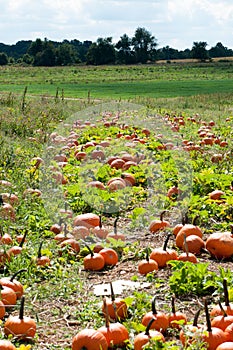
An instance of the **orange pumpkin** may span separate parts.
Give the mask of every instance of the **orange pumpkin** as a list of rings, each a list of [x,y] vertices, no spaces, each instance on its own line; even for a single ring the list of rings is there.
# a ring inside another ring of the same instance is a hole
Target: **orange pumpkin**
[[[148,312],[143,316],[142,320],[142,324],[145,326],[147,326],[151,319],[152,317],[153,319],[153,321],[151,325],[151,329],[154,329],[161,332],[165,332],[169,326],[169,321],[168,317],[164,312],[158,311],[156,309],[155,305],[156,297],[154,297],[151,302],[152,310]]]
[[[149,227],[149,231],[152,233],[155,233],[161,230],[163,230],[167,227],[170,227],[170,223],[168,221],[164,220],[163,221],[163,217],[166,212],[167,211],[163,211],[160,215],[160,219],[158,220],[154,220],[150,223]]]
[[[73,221],[73,225],[76,226],[84,226],[88,228],[92,228],[98,226],[99,226],[100,220],[98,215],[93,213],[85,213],[76,216]]]
[[[152,259],[156,261],[158,265],[159,268],[165,267],[166,266],[168,261],[171,260],[177,260],[178,256],[177,252],[176,251],[171,249],[167,249],[167,245],[171,234],[168,234],[164,242],[163,247],[153,249],[150,255],[150,259]]]
[[[219,259],[225,259],[230,258],[233,254],[233,237],[232,232],[231,232],[225,231],[227,232],[215,232],[213,233],[207,238],[206,243],[206,248],[214,258]]]
[[[30,317],[28,316],[24,316],[24,306],[25,300],[24,295],[21,299],[20,309],[19,314],[18,316],[14,316],[10,315],[8,319],[6,321],[4,325],[4,332],[6,336],[12,335],[17,338],[20,339],[34,338],[34,337],[36,333],[36,324],[34,320]]]
[[[151,326],[154,320],[154,318],[152,317],[147,326],[145,332],[142,332],[137,335],[136,336],[134,339],[134,350],[143,350],[144,346],[150,342],[150,339],[154,338],[162,342],[165,342],[165,339],[162,333],[158,331],[154,330],[150,331]]]
[[[195,219],[193,224],[186,224],[181,228],[176,237],[176,244],[178,248],[182,249],[182,248],[184,241],[184,234],[187,237],[191,235],[196,235],[202,238],[203,234],[201,229],[197,226],[195,224]]]
[[[77,334],[73,337],[72,342],[72,350],[80,350],[84,349],[89,350],[106,350],[108,349],[108,345],[106,339],[102,333],[96,330],[92,329],[83,329]]]

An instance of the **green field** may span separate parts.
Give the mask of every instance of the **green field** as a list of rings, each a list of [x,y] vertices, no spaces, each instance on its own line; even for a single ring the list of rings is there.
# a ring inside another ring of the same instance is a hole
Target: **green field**
[[[26,85],[29,94],[48,95],[54,96],[58,90],[63,91],[65,97],[78,98],[86,98],[89,93],[92,98],[119,99],[133,99],[138,97],[159,98],[172,98],[180,96],[191,96],[205,94],[224,94],[233,92],[233,63],[229,63],[177,64],[163,64],[132,66],[115,66],[93,67],[87,66],[46,68],[44,67],[2,67],[0,71],[0,91],[5,92],[22,93]]]

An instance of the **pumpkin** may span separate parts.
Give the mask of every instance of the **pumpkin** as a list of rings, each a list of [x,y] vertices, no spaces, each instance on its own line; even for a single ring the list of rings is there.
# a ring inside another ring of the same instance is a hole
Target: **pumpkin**
[[[110,318],[110,319],[115,320],[122,320],[126,318],[128,314],[127,308],[127,304],[125,302],[122,298],[116,298],[114,292],[112,283],[110,281],[111,298],[107,298],[105,299],[105,303],[103,303],[102,310],[102,311],[106,318],[106,312]]]
[[[41,242],[39,246],[38,252],[37,255],[36,264],[39,266],[43,266],[50,265],[50,259],[49,257],[44,255],[42,257],[42,246],[43,242]]]
[[[163,247],[153,249],[150,255],[150,259],[152,259],[156,261],[158,265],[159,268],[165,267],[166,266],[168,261],[173,260],[177,260],[178,256],[177,252],[176,251],[171,249],[167,249],[167,245],[170,237],[171,237],[171,234],[168,234],[164,242]]]
[[[73,221],[73,225],[76,226],[84,226],[88,228],[92,228],[98,226],[99,226],[100,220],[99,216],[93,213],[85,213],[76,216]]]
[[[195,217],[193,224],[188,224],[188,223],[183,226],[178,233],[176,237],[176,244],[178,248],[182,249],[182,248],[184,241],[184,234],[187,237],[191,235],[195,235],[200,237],[201,239],[203,235],[203,234],[201,229],[195,224],[196,219]]]
[[[89,236],[90,232],[90,231],[87,227],[83,226],[74,226],[72,232],[72,236],[76,239],[80,239],[80,238],[82,239],[88,236]]]
[[[211,324],[209,312],[208,309],[207,300],[205,297],[204,301],[205,309],[206,321],[207,327],[206,331],[203,332],[202,337],[203,341],[206,343],[207,343],[208,350],[216,350],[216,349],[219,345],[227,340],[224,331],[221,329],[216,327],[212,327]]]
[[[62,242],[67,239],[74,238],[74,236],[70,233],[68,231],[67,227],[67,223],[64,223],[64,230],[59,233],[55,235],[54,239],[58,242]]]
[[[213,200],[220,200],[223,198],[221,197],[225,195],[225,192],[224,192],[220,190],[215,190],[210,193],[209,194],[209,198]]]
[[[173,187],[172,185],[171,189],[170,187],[167,193],[167,197],[172,200],[177,200],[179,195],[181,194],[181,190],[178,188],[178,184],[176,182]]]
[[[98,271],[103,269],[105,265],[105,261],[103,256],[99,253],[94,253],[87,244],[86,246],[88,250],[89,250],[90,254],[86,255],[83,260],[84,268],[86,270],[94,271]]]
[[[199,255],[201,252],[205,247],[205,241],[204,243],[203,239],[196,235],[191,235],[187,237],[186,238],[186,242],[189,253],[193,253],[194,254]],[[185,243],[184,241],[182,248],[185,252]]]
[[[71,249],[73,252],[78,253],[80,252],[80,246],[78,242],[75,238],[70,238],[68,239],[67,239],[61,242],[60,245],[61,248],[67,247]]]
[[[16,350],[16,348],[9,340],[5,340],[1,339],[0,342],[0,349],[3,350]]]
[[[226,278],[223,279],[223,283],[224,299],[225,305],[222,305],[223,310],[225,311],[227,315],[233,315],[233,304],[229,302],[229,296],[227,282]],[[220,315],[222,315],[222,310],[219,304],[217,306],[213,307],[213,308],[210,313],[211,316],[214,317]]]
[[[23,247],[23,245],[26,239],[27,232],[26,230],[23,236],[22,236],[18,246],[13,246],[11,247],[7,250],[7,254],[9,255],[10,258],[12,255],[15,256],[21,254]]]
[[[224,332],[225,332],[226,337],[226,341],[230,341],[233,342],[233,323],[232,323],[226,327]]]
[[[218,350],[232,350],[233,348],[233,342],[225,342],[221,344],[215,349]]]
[[[1,300],[5,306],[6,307],[11,307],[15,305],[16,305],[17,299],[17,297],[15,291],[11,288],[7,286],[0,284],[0,292]]]
[[[72,342],[72,350],[106,350],[108,349],[108,345],[106,339],[102,333],[96,330],[92,329],[83,329],[77,334],[73,337]]]
[[[193,263],[197,263],[198,262],[196,256],[192,253],[189,252],[186,240],[186,236],[184,233],[184,240],[185,252],[180,254],[178,257],[178,260],[181,261],[188,261]]]
[[[6,313],[6,309],[4,304],[0,299],[0,319],[3,319]]]
[[[207,238],[206,243],[206,249],[210,252],[211,256],[217,259],[225,259],[230,258],[233,254],[233,237],[232,232],[225,231],[227,232],[215,232],[213,233]]]
[[[147,248],[146,250],[146,258],[139,262],[138,265],[138,272],[143,275],[145,275],[151,272],[158,270],[158,263],[153,259],[149,258],[149,252]]]
[[[168,316],[169,323],[169,327],[174,328],[180,329],[181,327],[181,325],[183,325],[187,323],[187,318],[185,314],[179,311],[176,311],[175,306],[175,296],[172,296],[171,303],[172,307],[172,311]]]
[[[222,315],[218,315],[214,317],[211,321],[211,325],[212,327],[216,327],[222,329],[224,331],[232,322],[233,324],[233,315],[227,315],[227,314],[224,309],[220,301],[219,302],[219,306],[222,312]]]
[[[109,322],[109,318],[106,307],[106,298],[104,298],[103,301],[104,306],[103,306],[106,311],[105,314],[105,326],[100,327],[98,330],[99,331],[104,335],[107,341],[108,347],[118,346],[119,347],[124,345],[127,340],[129,340],[129,334],[127,328],[122,324],[118,322],[111,323]]]
[[[12,335],[17,338],[21,339],[34,338],[34,337],[36,333],[36,324],[34,320],[30,317],[28,316],[24,316],[24,310],[25,298],[26,297],[22,296],[20,306],[19,314],[18,316],[14,316],[10,315],[8,319],[6,321],[4,325],[4,332],[6,336]]]
[[[110,266],[116,265],[118,262],[118,255],[116,251],[114,249],[110,248],[102,248],[99,253],[102,255],[105,261],[105,265]]]
[[[20,299],[24,293],[24,288],[22,284],[18,281],[15,279],[17,275],[21,273],[26,271],[26,269],[20,269],[10,277],[3,277],[0,279],[0,283],[3,287],[4,286],[11,288],[16,293],[17,299]]]
[[[96,236],[101,239],[105,239],[109,232],[108,229],[104,228],[102,224],[102,218],[100,214],[99,219],[99,226],[97,226],[92,229],[92,233]]]
[[[153,316],[153,321],[150,327],[152,329],[154,329],[161,332],[165,332],[166,330],[169,326],[169,321],[168,316],[164,313],[160,311],[157,311],[155,305],[156,298],[155,296],[152,300],[151,304],[152,310],[148,312],[143,316],[142,320],[142,324],[145,326],[147,326]]]
[[[152,317],[147,326],[145,332],[142,332],[137,335],[136,336],[134,339],[134,350],[143,350],[144,346],[150,342],[150,339],[154,338],[162,342],[165,342],[165,339],[162,333],[158,331],[154,330],[150,331],[151,326],[154,320],[154,318]]]
[[[152,220],[149,226],[149,230],[151,233],[155,233],[161,230],[163,230],[167,227],[170,227],[170,223],[168,221],[164,220],[163,221],[163,217],[166,212],[167,211],[163,211],[160,215],[160,219],[158,220]]]
[[[198,324],[198,318],[201,310],[199,309],[196,313],[192,324],[188,324],[181,328],[179,335],[179,338],[183,346],[186,346],[194,341],[196,337],[200,337],[201,332],[203,328],[203,326]]]
[[[116,240],[120,240],[125,241],[125,235],[123,233],[119,233],[118,230],[117,223],[119,219],[119,215],[114,221],[113,228],[114,226],[114,231],[109,233],[108,234],[106,237],[106,241],[109,242],[108,238],[114,238]]]

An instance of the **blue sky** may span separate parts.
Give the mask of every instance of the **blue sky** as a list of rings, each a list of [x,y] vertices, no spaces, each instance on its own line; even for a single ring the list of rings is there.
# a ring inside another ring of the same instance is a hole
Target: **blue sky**
[[[229,48],[233,48],[233,0],[154,0],[149,1],[129,0],[0,0],[0,43],[13,44],[20,40],[34,40],[38,38],[58,41],[76,39],[81,41],[88,40],[95,41],[99,38],[112,37],[115,44],[125,32],[131,38],[134,34],[137,27],[144,27],[157,39],[158,47],[168,46],[180,50],[192,47],[194,41],[207,41],[207,50],[219,42]]]

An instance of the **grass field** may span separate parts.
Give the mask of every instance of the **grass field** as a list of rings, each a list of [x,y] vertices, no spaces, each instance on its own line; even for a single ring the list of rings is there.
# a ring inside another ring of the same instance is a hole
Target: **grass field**
[[[3,92],[22,93],[26,85],[29,94],[50,95],[55,96],[57,89],[63,90],[65,97],[80,98],[86,98],[89,92],[93,98],[130,99],[140,96],[156,98],[171,98],[179,96],[190,96],[202,94],[232,93],[233,89],[233,64],[230,62],[225,63],[190,63],[186,65],[182,64],[161,64],[134,66],[115,66],[93,67],[87,66],[46,68],[44,67],[2,67],[0,71],[0,90]]]
[[[176,294],[177,309],[185,311],[191,324],[197,307],[203,306],[205,295],[213,305],[222,297],[222,280],[226,277],[229,287],[230,301],[233,302],[233,285],[232,260],[215,260],[205,251],[198,256],[199,264],[177,265],[160,269],[147,275],[139,275],[137,267],[148,251],[161,246],[166,232],[172,233],[171,229],[154,234],[147,231],[152,218],[161,218],[161,210],[165,208],[165,219],[171,221],[171,225],[181,221],[181,211],[187,210],[190,221],[195,222],[197,217],[205,240],[214,231],[228,231],[233,221],[232,145],[233,97],[233,62],[187,63],[179,63],[132,66],[115,66],[93,67],[84,66],[47,68],[12,66],[0,67],[0,192],[4,201],[16,199],[11,211],[3,211],[7,203],[0,207],[0,252],[4,258],[0,265],[0,276],[8,277],[20,269],[24,269],[17,278],[24,284],[26,302],[25,313],[37,321],[37,330],[35,339],[18,340],[17,336],[9,336],[18,350],[71,350],[72,338],[82,329],[92,327],[96,329],[104,324],[101,308],[102,296],[93,291],[96,285],[124,279],[130,282],[138,282],[143,284],[118,294],[126,300],[130,315],[124,323],[130,331],[130,342],[124,346],[123,350],[134,350],[133,339],[143,328],[141,322],[142,316],[151,308],[151,297],[156,296],[157,309],[170,313],[171,295]],[[102,206],[119,209],[120,217],[118,231],[125,233],[126,241],[106,241],[91,233],[86,237],[78,236],[81,252],[76,252],[68,246],[63,247],[56,241],[52,225],[58,226],[61,234],[73,233],[73,218],[67,216],[70,208],[76,213],[91,211],[103,216],[103,227],[112,232],[115,212],[102,210]],[[112,156],[128,153],[139,163],[127,170],[135,175],[136,185],[127,187],[125,192],[117,191],[89,192],[88,180],[97,179],[103,181],[106,187],[112,176],[122,176],[122,169],[114,169],[105,161],[94,160],[91,152],[102,150],[98,146],[102,141],[110,143],[104,150],[107,160]],[[119,264],[95,272],[84,268],[83,259],[88,253],[86,242],[93,249],[96,243],[114,248],[119,255]],[[175,329],[170,329],[165,333],[166,341],[161,348],[165,350],[207,350],[200,337],[192,346],[182,347]],[[18,244],[19,234],[27,234],[23,248],[17,256],[4,260],[10,246]],[[167,198],[166,191],[178,181],[183,194],[178,201]],[[19,301],[9,310],[0,322],[0,339],[6,339],[4,332],[5,321],[10,314],[18,315],[19,305]],[[216,202],[209,197],[209,192],[220,188],[225,194],[222,199]],[[50,263],[45,266],[38,265],[39,248],[43,241],[42,256],[49,257]],[[183,251],[176,246],[176,237],[172,236],[168,246],[179,253]],[[86,150],[86,160],[76,159],[76,152]],[[213,141],[211,145],[200,136],[199,128]],[[14,242],[9,245],[2,239],[8,233]],[[198,322],[205,324],[203,308]],[[58,174],[63,175],[68,182],[61,184]],[[159,347],[155,344],[147,349],[154,350]],[[104,121],[113,123],[111,127],[105,125]],[[149,127],[149,133],[145,134],[144,127]]]

